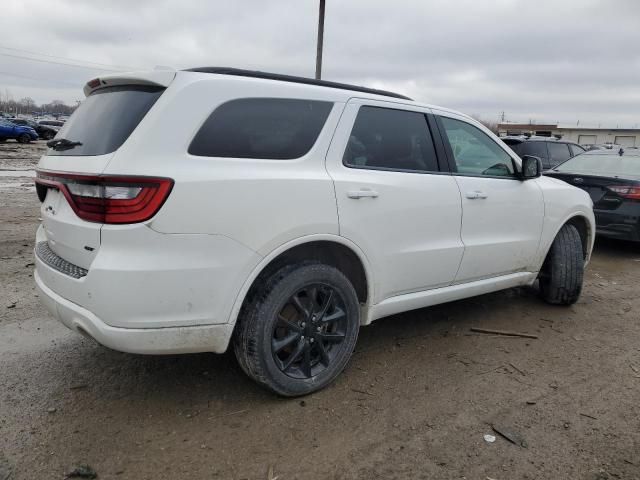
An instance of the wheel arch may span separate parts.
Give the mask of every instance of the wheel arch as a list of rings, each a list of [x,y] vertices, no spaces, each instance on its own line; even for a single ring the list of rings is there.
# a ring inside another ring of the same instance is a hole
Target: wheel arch
[[[591,250],[593,244],[595,232],[594,226],[587,216],[580,212],[575,212],[565,218],[563,222],[559,222],[558,226],[555,230],[553,235],[545,246],[544,253],[542,259],[543,263],[546,259],[553,243],[562,227],[567,224],[572,225],[578,230],[581,239],[583,252],[583,259],[587,262],[589,261]]]
[[[360,304],[366,308],[373,297],[373,286],[371,268],[368,259],[357,245],[343,237],[335,235],[312,235],[291,241],[279,247],[263,258],[247,278],[237,296],[230,314],[229,323],[236,324],[243,305],[251,298],[257,287],[263,279],[285,265],[304,260],[317,260],[337,268],[350,280],[356,291]],[[366,315],[361,316],[365,319]]]
[[[592,238],[593,233],[591,230],[591,225],[585,216],[578,214],[571,217],[564,222],[563,226],[567,224],[572,225],[578,230],[581,239],[583,251],[583,258],[585,261],[589,259],[588,258],[593,237]]]

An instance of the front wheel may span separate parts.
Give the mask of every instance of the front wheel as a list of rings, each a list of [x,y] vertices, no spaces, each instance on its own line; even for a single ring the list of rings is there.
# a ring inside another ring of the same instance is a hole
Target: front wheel
[[[300,263],[282,268],[263,283],[253,298],[243,310],[234,339],[234,350],[240,365],[251,378],[271,391],[284,396],[296,396],[308,394],[324,387],[334,380],[344,369],[355,347],[360,323],[360,311],[357,295],[350,281],[336,268],[324,264]]]
[[[566,224],[559,231],[551,247],[540,273],[539,279],[541,296],[547,303],[562,305],[569,305],[575,303],[579,298],[583,284],[584,264],[582,240],[578,231],[575,226]]]
[[[24,144],[31,142],[31,138],[30,135],[26,134],[21,134],[17,139],[18,142]]]

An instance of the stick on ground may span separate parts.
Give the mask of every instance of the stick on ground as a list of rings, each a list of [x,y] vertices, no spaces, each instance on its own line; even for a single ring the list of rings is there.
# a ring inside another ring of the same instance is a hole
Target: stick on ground
[[[528,334],[510,331],[498,330],[473,327],[469,329],[473,332],[487,334],[491,334],[509,336],[528,338],[534,339],[538,339],[537,335]]]

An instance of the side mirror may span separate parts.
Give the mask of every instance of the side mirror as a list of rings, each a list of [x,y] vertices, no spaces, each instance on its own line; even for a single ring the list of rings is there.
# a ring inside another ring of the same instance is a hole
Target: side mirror
[[[524,155],[522,159],[521,179],[524,180],[536,178],[540,177],[542,174],[542,168],[543,170],[542,162],[540,158],[536,156]]]

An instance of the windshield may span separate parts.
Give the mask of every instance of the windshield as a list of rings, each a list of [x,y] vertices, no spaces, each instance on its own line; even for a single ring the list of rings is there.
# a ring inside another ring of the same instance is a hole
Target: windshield
[[[48,155],[83,156],[103,155],[114,152],[122,145],[163,92],[165,88],[157,87],[128,85],[103,88],[95,91],[87,97],[60,130],[57,135],[57,139],[66,139],[76,144],[72,147],[57,151],[52,149],[48,151]]]
[[[640,176],[640,156],[634,155],[625,155],[621,156],[617,154],[599,155],[595,155],[585,154],[579,155],[557,166],[554,170],[561,172],[613,176],[623,176],[627,175],[636,176]]]

